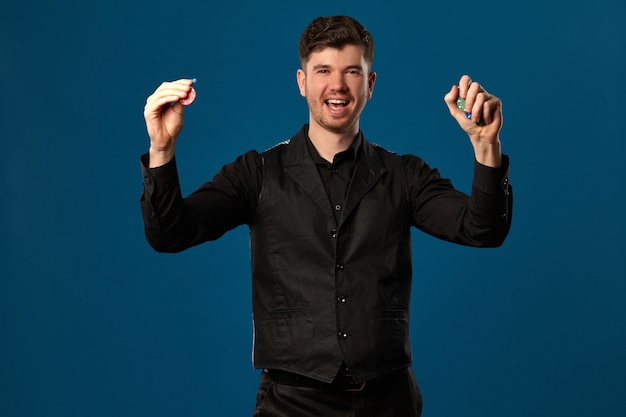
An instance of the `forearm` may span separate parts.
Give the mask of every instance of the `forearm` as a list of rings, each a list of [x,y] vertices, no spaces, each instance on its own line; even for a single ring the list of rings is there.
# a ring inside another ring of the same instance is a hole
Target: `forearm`
[[[502,155],[502,167],[492,168],[475,161],[474,176],[471,195],[456,190],[450,181],[439,177],[437,170],[431,170],[425,166],[418,170],[416,186],[412,187],[415,226],[436,237],[459,244],[478,247],[492,247],[501,245],[508,233],[510,227],[512,204],[512,194],[508,179],[508,158]]]
[[[141,200],[141,204],[147,240],[155,250],[163,252],[178,252],[207,241],[217,239],[230,230],[244,223],[249,223],[258,191],[256,187],[249,188],[244,184],[257,183],[250,180],[250,176],[242,173],[256,172],[257,167],[255,154],[250,153],[247,160],[248,164],[229,164],[210,182],[206,183],[188,197],[183,199],[179,183],[175,159],[157,168],[148,168],[148,154],[142,155],[142,170],[144,178],[144,188]],[[243,178],[237,178],[236,174],[241,174]]]
[[[496,168],[487,166],[476,161],[472,191],[469,202],[467,215],[465,219],[464,229],[474,242],[480,242],[480,246],[492,247],[501,246],[509,232],[512,218],[512,204],[513,200],[512,189],[509,183],[508,157],[501,155],[501,166]]]
[[[187,223],[184,213],[184,201],[182,197],[175,162],[172,160],[156,169],[150,169],[148,162],[148,153],[142,157],[142,170],[144,181],[144,187],[140,201],[144,224],[145,235],[148,242],[154,249],[160,252],[179,252],[193,245],[194,239],[192,229]]]
[[[498,139],[493,143],[482,144],[482,143],[474,145],[474,152],[476,161],[482,165],[493,168],[498,168],[502,166],[502,162],[501,143]]]

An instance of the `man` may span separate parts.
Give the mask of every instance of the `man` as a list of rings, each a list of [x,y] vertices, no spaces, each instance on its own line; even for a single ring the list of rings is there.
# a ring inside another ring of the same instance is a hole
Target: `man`
[[[251,150],[226,166],[193,194],[182,199],[174,157],[175,142],[184,122],[182,101],[191,93],[191,79],[164,83],[147,99],[144,114],[150,139],[150,151],[143,156],[144,190],[141,201],[147,239],[157,251],[176,252],[218,237],[238,225],[246,224],[250,227],[254,325],[254,366],[263,370],[257,396],[255,416],[291,417],[298,416],[421,416],[421,397],[411,369],[408,316],[412,270],[410,230],[412,226],[443,239],[460,244],[485,247],[499,246],[508,234],[511,218],[512,197],[508,179],[508,157],[501,155],[499,133],[502,124],[501,101],[465,75],[444,97],[450,112],[469,137],[476,157],[471,197],[454,189],[451,183],[415,155],[396,155],[368,142],[360,130],[359,117],[374,88],[376,75],[372,70],[374,39],[360,23],[347,16],[315,18],[300,36],[299,51],[302,68],[297,71],[297,84],[309,107],[309,122],[290,140],[261,153]],[[467,115],[455,105],[458,97],[465,98]]]

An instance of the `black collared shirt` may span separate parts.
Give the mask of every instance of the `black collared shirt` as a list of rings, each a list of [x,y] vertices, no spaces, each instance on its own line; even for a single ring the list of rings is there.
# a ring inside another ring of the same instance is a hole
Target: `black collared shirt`
[[[344,204],[356,163],[357,153],[359,152],[361,141],[361,134],[359,133],[351,145],[348,149],[335,155],[331,163],[320,156],[308,136],[306,141],[309,152],[316,166],[321,179],[326,189],[337,222],[339,222]]]

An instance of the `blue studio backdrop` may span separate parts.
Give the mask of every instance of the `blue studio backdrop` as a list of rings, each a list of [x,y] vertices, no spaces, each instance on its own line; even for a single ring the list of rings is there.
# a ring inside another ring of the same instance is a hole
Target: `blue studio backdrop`
[[[397,153],[417,153],[463,190],[470,191],[473,157],[467,138],[449,115],[441,97],[466,72],[504,101],[503,151],[511,157],[511,180],[515,191],[514,222],[508,239],[501,248],[484,250],[456,246],[413,232],[414,276],[411,329],[415,372],[424,396],[424,417],[626,416],[626,277],[624,197],[626,142],[623,101],[626,94],[626,4],[622,1],[466,1],[428,2],[351,0],[300,4],[289,1],[52,1],[4,3],[0,13],[0,416],[251,416],[259,374],[251,365],[252,327],[248,230],[242,226],[220,239],[178,254],[156,254],[145,241],[139,203],[142,182],[138,157],[149,149],[142,114],[146,97],[164,80],[196,76],[198,99],[188,110],[176,153],[184,194],[190,193],[223,165],[249,149],[263,150],[292,136],[307,119],[306,103],[296,90],[297,44],[301,31],[316,15],[349,14],[360,20],[375,36],[377,81],[374,95],[363,114],[361,127],[369,139]]]

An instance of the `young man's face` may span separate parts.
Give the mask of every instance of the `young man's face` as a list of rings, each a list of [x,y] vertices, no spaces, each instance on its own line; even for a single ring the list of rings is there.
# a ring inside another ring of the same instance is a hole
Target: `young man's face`
[[[347,45],[340,49],[328,47],[312,53],[305,65],[304,69],[298,70],[297,79],[301,95],[306,97],[310,113],[310,124],[334,133],[357,133],[359,129],[359,117],[367,101],[371,97],[376,76],[366,62],[363,55],[363,48],[355,45]]]

